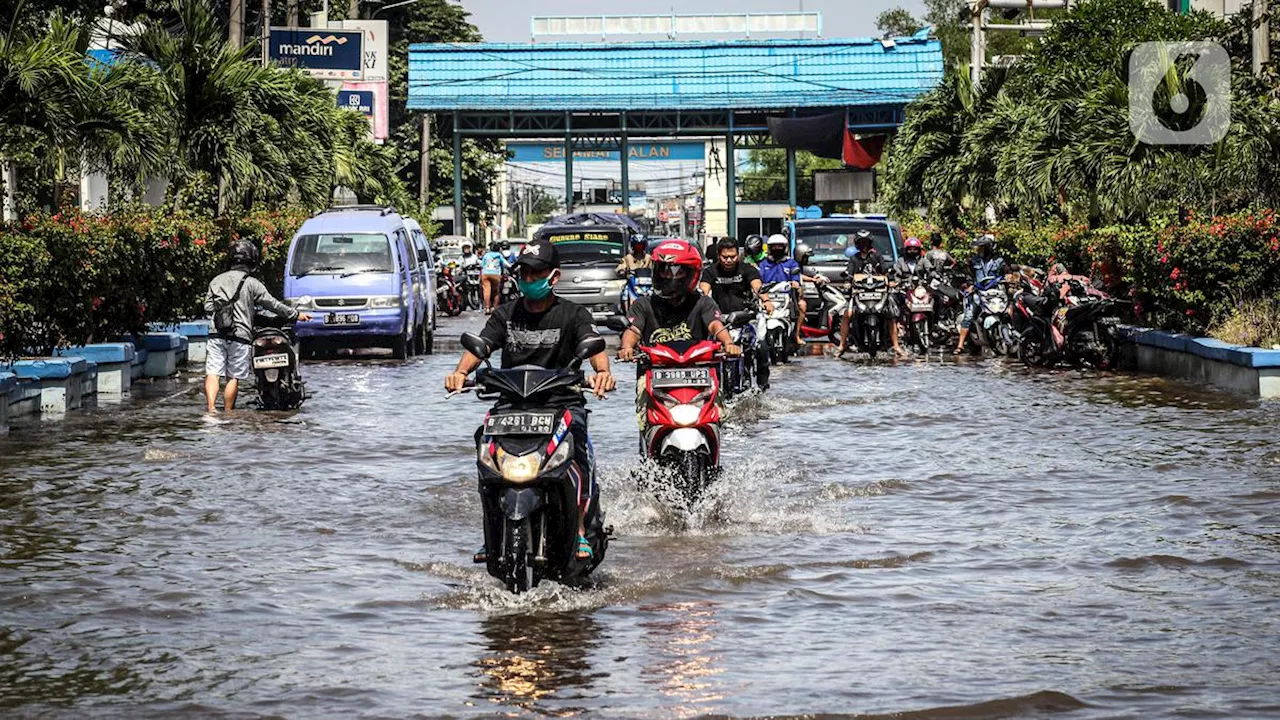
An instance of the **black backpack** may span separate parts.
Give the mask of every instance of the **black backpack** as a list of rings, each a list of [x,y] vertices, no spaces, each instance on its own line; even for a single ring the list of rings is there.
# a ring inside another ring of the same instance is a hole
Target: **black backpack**
[[[249,274],[245,273],[230,298],[224,300],[215,295],[212,299],[213,305],[213,323],[216,337],[233,338],[235,334],[234,309],[235,303]]]

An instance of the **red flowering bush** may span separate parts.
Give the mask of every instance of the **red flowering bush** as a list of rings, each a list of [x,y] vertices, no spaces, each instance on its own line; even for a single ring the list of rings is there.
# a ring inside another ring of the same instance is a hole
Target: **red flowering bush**
[[[250,239],[262,247],[264,260],[259,276],[277,291],[281,285],[284,256],[293,234],[306,216],[302,211],[254,211],[241,217],[215,222],[211,217],[163,208],[138,208],[108,216],[84,216],[75,211],[33,216],[0,228],[0,356],[44,354],[59,346],[105,341],[114,336],[143,331],[150,322],[169,322],[204,316],[203,301],[209,279],[226,268],[227,251],[234,236]]]

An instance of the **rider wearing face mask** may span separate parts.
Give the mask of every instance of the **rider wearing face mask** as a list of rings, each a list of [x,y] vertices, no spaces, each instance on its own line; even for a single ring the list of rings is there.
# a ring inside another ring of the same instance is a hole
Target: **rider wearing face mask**
[[[575,361],[575,349],[582,340],[597,335],[590,312],[584,307],[558,298],[552,291],[560,276],[558,255],[553,245],[545,239],[532,241],[524,247],[515,264],[522,298],[499,306],[492,314],[480,334],[495,349],[502,349],[502,368],[530,365],[551,369],[567,368]],[[581,468],[592,468],[594,463],[587,431],[587,413],[580,393],[573,393],[559,399],[572,418],[570,430],[574,437],[573,448]],[[588,359],[595,373],[590,379],[591,390],[600,398],[615,387],[607,354],[602,352]],[[598,489],[592,481],[590,488],[580,489],[578,558],[591,558],[592,550],[586,539],[582,519],[591,502],[598,502]],[[480,358],[465,351],[455,371],[445,378],[445,388],[454,393],[462,388],[469,374],[481,364]],[[482,549],[476,556],[476,562],[482,562],[486,551]]]
[[[826,278],[820,275],[812,276],[805,276],[799,263],[789,256],[789,240],[781,234],[773,234],[767,240],[768,255],[758,264],[762,281],[766,286],[778,283],[789,283],[793,294],[798,300],[797,305],[799,312],[798,318],[804,318],[807,311],[807,304],[804,297],[801,281],[806,280],[816,283],[826,282]],[[795,339],[797,344],[802,343],[802,336],[800,331],[801,323],[797,321]]]

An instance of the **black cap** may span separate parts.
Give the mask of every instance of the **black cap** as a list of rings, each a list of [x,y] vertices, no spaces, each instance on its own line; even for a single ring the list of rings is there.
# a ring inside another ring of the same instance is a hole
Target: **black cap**
[[[538,239],[527,243],[522,249],[515,262],[515,267],[524,266],[536,271],[559,267],[559,258],[553,243],[545,239]]]

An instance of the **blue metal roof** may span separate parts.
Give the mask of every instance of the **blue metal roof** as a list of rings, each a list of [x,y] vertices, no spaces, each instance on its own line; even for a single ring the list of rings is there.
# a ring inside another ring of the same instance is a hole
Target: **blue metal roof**
[[[874,39],[759,40],[598,44],[574,43],[506,44],[412,44],[409,53],[409,109],[435,111],[497,110],[536,111],[734,110],[903,104],[937,84],[944,74],[940,41],[917,36],[896,39],[890,48]]]

